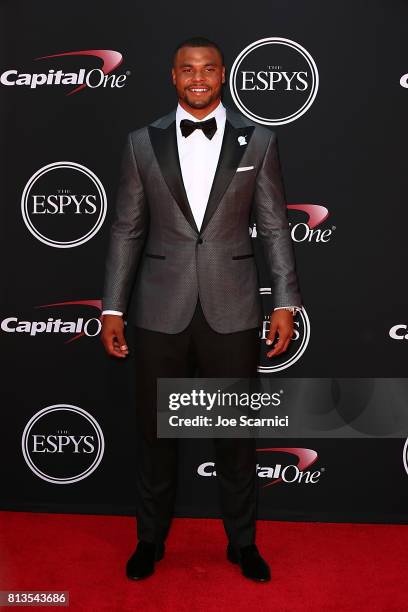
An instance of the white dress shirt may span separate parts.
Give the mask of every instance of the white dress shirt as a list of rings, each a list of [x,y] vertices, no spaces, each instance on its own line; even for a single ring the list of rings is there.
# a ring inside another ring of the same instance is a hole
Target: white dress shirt
[[[179,103],[176,110],[176,125],[177,143],[182,177],[190,207],[198,229],[201,227],[219,158],[225,128],[226,116],[225,107],[220,100],[219,105],[202,119],[198,119],[187,111]],[[180,123],[182,119],[188,119],[195,122],[207,120],[215,116],[218,129],[210,140],[201,129],[194,130],[189,136],[185,137],[181,134]],[[113,310],[104,310],[101,314],[111,314],[122,315],[122,312]]]
[[[189,113],[178,103],[176,114],[176,127],[178,151],[183,181],[192,213],[200,231],[218,162],[225,128],[226,110],[221,101],[215,109],[200,120]],[[194,122],[205,121],[215,116],[218,129],[210,140],[201,129],[194,130],[188,137],[184,137],[181,132],[180,125],[181,120],[188,119]]]

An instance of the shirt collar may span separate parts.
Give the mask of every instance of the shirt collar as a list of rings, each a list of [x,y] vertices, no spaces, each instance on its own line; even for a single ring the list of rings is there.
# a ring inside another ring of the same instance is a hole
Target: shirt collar
[[[218,125],[222,124],[222,122],[225,122],[226,116],[226,109],[222,102],[220,101],[218,106],[212,111],[204,117],[202,119],[198,119],[187,111],[178,103],[176,111],[176,120],[178,126],[182,119],[189,119],[193,121],[203,121],[215,117]]]

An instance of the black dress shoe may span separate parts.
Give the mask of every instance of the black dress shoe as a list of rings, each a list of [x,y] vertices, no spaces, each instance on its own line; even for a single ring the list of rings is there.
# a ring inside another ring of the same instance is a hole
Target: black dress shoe
[[[253,544],[240,548],[236,551],[234,547],[229,543],[227,549],[227,559],[231,562],[240,565],[242,573],[245,577],[256,581],[263,582],[269,581],[271,577],[269,566],[261,556],[255,544]]]
[[[143,541],[139,541],[135,551],[128,561],[126,567],[126,574],[128,578],[135,580],[139,580],[147,577],[153,574],[155,569],[155,561],[158,561],[162,559],[164,555],[164,544],[157,545],[153,543]]]

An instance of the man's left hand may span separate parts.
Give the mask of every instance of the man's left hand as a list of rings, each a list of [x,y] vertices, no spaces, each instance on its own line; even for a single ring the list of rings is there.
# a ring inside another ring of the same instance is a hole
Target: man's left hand
[[[266,354],[268,358],[278,355],[286,351],[293,334],[294,326],[293,320],[294,318],[291,312],[287,310],[280,309],[274,311],[271,316],[270,323],[270,328],[267,339],[267,344],[272,345],[277,332],[279,337],[279,338],[274,348]]]

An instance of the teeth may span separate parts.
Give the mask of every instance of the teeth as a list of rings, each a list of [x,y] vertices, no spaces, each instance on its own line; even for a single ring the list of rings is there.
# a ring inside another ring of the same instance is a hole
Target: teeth
[[[207,91],[207,88],[191,88],[192,91],[197,92],[202,92]]]

